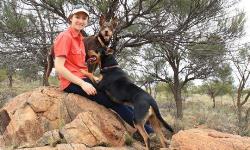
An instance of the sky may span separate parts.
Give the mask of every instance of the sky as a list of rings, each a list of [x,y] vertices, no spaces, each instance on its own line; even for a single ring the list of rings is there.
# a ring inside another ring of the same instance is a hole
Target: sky
[[[244,9],[244,10],[246,14],[246,18],[245,29],[246,34],[244,38],[243,36],[243,42],[250,42],[250,0],[241,0],[240,5],[239,3],[239,7],[240,9]]]
[[[246,14],[245,30],[245,32],[246,32],[244,37],[242,39],[241,43],[250,43],[250,0],[241,0],[240,5],[239,3],[239,8],[244,10]],[[246,87],[250,87],[250,81],[249,79],[246,85]],[[236,82],[238,82],[237,80]]]
[[[243,36],[241,40],[240,40],[238,44],[240,45],[244,43],[250,43],[250,0],[241,0],[238,6],[235,6],[240,9],[238,10],[244,10],[244,11],[246,14],[245,31],[245,36]],[[194,84],[195,83],[196,85],[200,85],[204,82],[201,80],[195,80]],[[238,84],[238,80],[236,78],[235,74],[232,75],[235,77],[235,81],[236,83],[234,84]],[[249,87],[250,87],[250,81],[249,81],[246,86]]]

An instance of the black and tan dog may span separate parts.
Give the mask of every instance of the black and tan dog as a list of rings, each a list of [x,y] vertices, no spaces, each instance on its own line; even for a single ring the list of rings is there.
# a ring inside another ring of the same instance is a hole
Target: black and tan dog
[[[157,135],[159,136],[162,146],[166,147],[165,141],[166,141],[163,133],[161,129],[161,124],[173,134],[173,130],[171,126],[165,122],[161,115],[158,107],[156,101],[152,97],[152,96],[136,85],[129,79],[127,75],[122,69],[118,67],[118,64],[115,58],[111,52],[104,49],[100,50],[101,60],[101,74],[102,78],[98,82],[98,88],[105,91],[109,95],[112,100],[118,103],[127,104],[133,106],[134,110],[134,124],[137,129],[142,136],[146,145],[147,149],[149,149],[150,145],[149,137],[147,133],[144,128],[144,124],[149,121]],[[93,74],[85,72],[86,71],[81,70],[83,74],[87,75],[87,76],[93,80]]]
[[[84,38],[84,42],[86,54],[86,58],[89,71],[90,72],[94,72],[100,63],[100,54],[98,51],[98,49],[103,48],[108,48],[109,45],[115,29],[117,25],[117,18],[115,17],[113,18],[109,21],[107,21],[105,16],[103,15],[101,15],[99,19],[99,23],[100,29],[99,33],[96,35],[91,36],[87,37]],[[45,79],[47,82],[54,65],[54,52],[53,45],[52,45],[47,58],[48,65],[46,75],[46,79]],[[81,35],[86,36],[83,31]]]

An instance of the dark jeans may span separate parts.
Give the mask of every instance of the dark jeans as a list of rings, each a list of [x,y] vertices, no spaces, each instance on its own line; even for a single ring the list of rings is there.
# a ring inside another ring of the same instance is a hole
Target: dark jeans
[[[133,121],[133,110],[131,107],[121,104],[116,103],[110,100],[109,99],[105,92],[101,91],[97,91],[97,94],[95,95],[87,95],[85,91],[79,86],[75,84],[71,83],[64,91],[70,93],[74,93],[83,96],[100,104],[106,107],[106,108],[110,108],[120,115],[120,117],[132,126],[134,126]],[[145,127],[145,131],[146,129],[147,133],[152,133],[153,131],[153,130],[150,126],[146,124]],[[90,79],[86,78],[83,79],[83,80],[93,85],[92,81]]]

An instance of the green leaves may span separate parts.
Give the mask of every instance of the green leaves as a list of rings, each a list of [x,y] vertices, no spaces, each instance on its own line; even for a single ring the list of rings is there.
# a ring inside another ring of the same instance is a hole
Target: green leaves
[[[243,32],[244,26],[245,21],[246,23],[245,12],[244,14],[243,12],[239,14],[232,18],[230,26],[228,32],[233,35],[234,34],[240,33]]]
[[[204,64],[205,66],[210,65],[212,65],[221,62],[226,51],[224,42],[223,41],[218,35],[211,34],[208,38],[202,41],[195,43],[189,45],[191,46],[188,46],[189,51],[188,53],[188,57],[191,61],[191,62],[199,64]],[[204,63],[205,61],[205,65]]]
[[[17,36],[17,37],[21,37],[24,32],[26,31],[28,26],[27,19],[26,17],[22,15],[17,13],[15,9],[9,5],[4,5],[3,14],[3,19],[2,24],[8,32]]]
[[[68,1],[66,0],[46,0],[49,5],[52,5],[61,6],[66,2]]]
[[[178,13],[180,17],[188,17],[186,16],[190,13],[193,3],[191,3],[195,1],[192,0],[174,0],[176,1],[172,1],[174,7],[174,11],[177,15]]]
[[[238,55],[238,59],[242,62],[248,63],[246,62],[250,63],[250,45],[246,44],[245,45],[245,46],[239,49]]]

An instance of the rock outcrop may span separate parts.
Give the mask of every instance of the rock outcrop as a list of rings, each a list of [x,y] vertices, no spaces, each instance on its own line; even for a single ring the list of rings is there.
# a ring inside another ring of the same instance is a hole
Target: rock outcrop
[[[172,141],[171,144],[170,149],[177,150],[200,150],[198,149],[205,150],[250,150],[250,137],[242,137],[238,135],[234,135],[220,132],[210,129],[202,129],[196,128],[198,129],[192,129],[181,131],[180,131],[172,137]]]
[[[124,145],[125,139],[125,135],[127,131],[123,121],[120,120],[115,113],[96,103],[78,95],[72,94],[64,93],[53,87],[42,87],[30,92],[24,93],[14,98],[0,110],[0,146],[26,147],[32,147],[50,145],[55,145],[62,142],[83,144],[89,147],[100,145],[116,146],[120,146]]]

